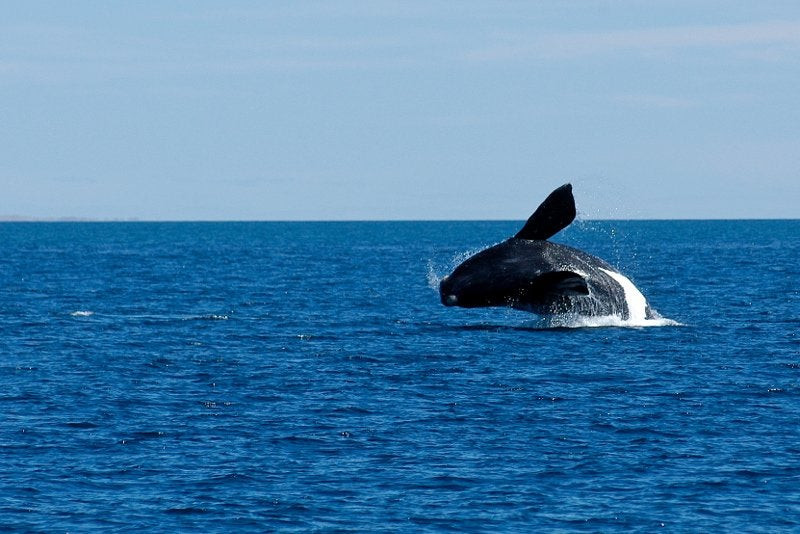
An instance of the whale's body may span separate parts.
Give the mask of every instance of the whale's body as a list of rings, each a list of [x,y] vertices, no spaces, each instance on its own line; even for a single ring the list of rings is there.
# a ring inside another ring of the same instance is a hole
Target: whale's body
[[[440,295],[443,305],[469,308],[503,306],[545,315],[556,314],[574,314],[584,316],[616,316],[626,320],[635,315],[642,319],[651,319],[655,315],[633,284],[616,269],[603,260],[580,250],[564,245],[551,242],[546,240],[571,223],[575,216],[575,207],[570,185],[566,184],[552,193],[535,212],[517,235],[468,258],[440,283]]]

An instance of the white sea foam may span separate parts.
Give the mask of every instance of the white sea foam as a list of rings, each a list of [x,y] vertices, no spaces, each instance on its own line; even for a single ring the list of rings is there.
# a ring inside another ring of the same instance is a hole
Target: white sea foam
[[[621,285],[625,294],[629,317],[629,321],[635,323],[640,323],[646,320],[646,315],[647,303],[645,298],[636,286],[626,277],[622,274],[601,268],[601,270],[611,277]]]
[[[652,319],[643,319],[634,321],[630,319],[625,319],[616,315],[592,316],[585,316],[574,314],[555,314],[557,315],[544,316],[534,321],[525,322],[525,327],[542,328],[594,328],[613,327],[636,328],[654,327],[675,326],[682,326],[681,324],[673,320],[661,317],[657,317]]]
[[[208,315],[194,316],[193,315],[192,319],[207,320],[228,320],[230,315],[224,314],[206,314]]]
[[[227,314],[182,315],[158,314],[122,314],[105,313],[100,314],[105,318],[128,320],[170,321],[180,320],[185,321],[199,320],[220,321],[229,320],[231,315]],[[69,313],[73,317],[89,317],[95,315],[95,311],[79,310]]]
[[[221,314],[207,314],[203,315],[175,315],[177,316],[164,315],[142,316],[144,318],[156,320],[163,320],[167,321],[174,320],[191,321],[204,320],[208,321],[229,320],[229,315]]]

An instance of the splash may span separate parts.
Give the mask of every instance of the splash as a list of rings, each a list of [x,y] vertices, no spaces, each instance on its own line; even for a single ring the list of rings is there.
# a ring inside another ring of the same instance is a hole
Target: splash
[[[557,314],[549,316],[543,316],[534,321],[529,321],[525,323],[525,327],[536,328],[573,328],[577,329],[582,328],[606,328],[611,327],[634,328],[661,327],[670,326],[682,326],[682,324],[676,321],[658,316],[651,319],[632,320],[623,318],[615,315],[593,316],[583,316],[575,314]]]
[[[645,298],[639,290],[628,278],[621,274],[601,268],[600,269],[616,281],[623,289],[625,296],[628,309],[629,321],[638,323],[646,320],[647,303]]]
[[[427,286],[431,289],[438,290],[439,285],[444,276],[438,273],[433,263],[433,261],[429,260],[427,266],[427,276],[426,274]]]
[[[681,324],[673,320],[660,316],[656,311],[651,309],[652,318],[647,319],[647,302],[645,297],[635,285],[626,277],[622,274],[604,269],[600,269],[614,279],[623,289],[628,310],[628,319],[615,315],[591,316],[584,316],[576,314],[559,314],[543,317],[536,323],[536,327],[547,328],[583,328],[616,327],[641,328],[646,327],[681,326]]]
[[[71,313],[69,314],[73,317],[88,317],[94,315],[94,311],[79,310]]]
[[[451,272],[459,265],[472,256],[483,250],[486,247],[479,247],[455,254],[445,266],[435,264],[434,261],[429,259],[427,263],[427,271],[426,278],[428,288],[438,291],[441,280]]]

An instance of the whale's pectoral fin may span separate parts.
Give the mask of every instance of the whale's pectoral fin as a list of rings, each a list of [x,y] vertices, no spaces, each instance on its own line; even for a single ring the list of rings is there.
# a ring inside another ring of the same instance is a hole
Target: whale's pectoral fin
[[[567,271],[554,271],[538,276],[535,281],[538,290],[542,293],[563,296],[584,296],[589,295],[589,290],[586,279],[578,273]]]
[[[546,240],[570,224],[576,216],[576,209],[571,184],[565,184],[554,191],[547,197],[530,217],[524,226],[514,237],[519,239],[534,240]]]

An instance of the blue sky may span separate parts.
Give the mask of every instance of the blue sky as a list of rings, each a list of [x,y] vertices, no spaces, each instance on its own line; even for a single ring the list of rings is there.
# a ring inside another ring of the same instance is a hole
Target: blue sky
[[[581,216],[593,218],[800,218],[800,2],[711,1],[405,2],[202,2],[72,2],[3,2],[0,35],[0,215],[168,220],[403,219],[525,219],[551,189],[571,180]]]

